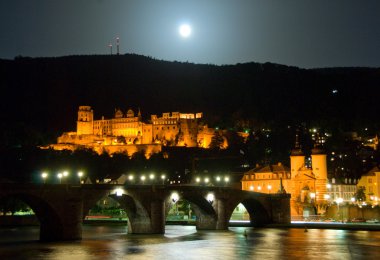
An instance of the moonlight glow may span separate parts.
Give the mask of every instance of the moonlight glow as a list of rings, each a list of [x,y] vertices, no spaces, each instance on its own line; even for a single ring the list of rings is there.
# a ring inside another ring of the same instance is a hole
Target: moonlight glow
[[[190,36],[191,32],[191,28],[188,24],[184,24],[179,27],[179,32],[182,37],[186,38]]]

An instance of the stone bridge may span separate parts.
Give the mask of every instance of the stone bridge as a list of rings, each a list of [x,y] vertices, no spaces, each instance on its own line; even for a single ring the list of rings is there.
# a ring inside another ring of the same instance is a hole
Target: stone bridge
[[[165,230],[165,221],[168,211],[176,201],[172,197],[173,192],[178,194],[179,198],[189,201],[196,216],[196,229],[201,230],[227,230],[231,215],[238,204],[242,203],[249,213],[252,226],[264,226],[271,223],[286,224],[290,223],[290,194],[267,194],[238,190],[225,187],[146,185],[130,185],[100,184],[77,185],[61,184],[57,185],[43,184],[0,184],[0,200],[10,197],[22,200],[32,208],[40,222],[40,239],[44,241],[65,240],[77,240],[82,238],[82,223],[89,210],[103,197],[109,195],[119,202],[128,214],[128,233],[137,234],[163,234]],[[122,188],[122,194],[115,195],[116,188]]]

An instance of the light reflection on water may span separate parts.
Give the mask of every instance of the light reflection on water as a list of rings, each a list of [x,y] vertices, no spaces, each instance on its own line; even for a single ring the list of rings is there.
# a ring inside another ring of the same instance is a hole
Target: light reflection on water
[[[83,226],[83,241],[42,243],[38,241],[38,227],[6,228],[0,229],[0,259],[99,259],[234,259],[347,259],[375,259],[380,253],[380,231],[357,231],[339,230],[309,229],[307,233],[302,229],[258,229],[238,227],[231,227],[229,231],[196,231],[194,226],[166,226],[166,235],[129,235],[125,226]],[[248,237],[244,237],[244,230],[247,230]]]

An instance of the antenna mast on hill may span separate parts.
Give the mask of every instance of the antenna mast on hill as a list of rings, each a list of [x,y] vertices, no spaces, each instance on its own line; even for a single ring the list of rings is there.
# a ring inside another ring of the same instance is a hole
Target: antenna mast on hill
[[[111,42],[108,46],[110,49],[110,54],[112,55],[113,54],[112,51],[112,44]]]
[[[116,37],[116,43],[117,47],[116,45],[117,49],[117,55],[119,55],[119,37]]]

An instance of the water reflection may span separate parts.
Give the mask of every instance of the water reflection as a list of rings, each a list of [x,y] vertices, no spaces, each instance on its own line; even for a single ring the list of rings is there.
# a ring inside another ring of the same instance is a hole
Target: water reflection
[[[38,228],[0,229],[0,259],[92,259],[144,259],[148,258],[155,259],[302,259],[371,259],[380,254],[380,246],[378,242],[380,238],[380,231],[355,231],[311,229],[306,232],[302,229],[259,229],[236,227],[224,232],[214,231],[197,231],[191,226],[166,226],[166,235],[132,235],[126,234],[126,226],[84,226],[82,241],[50,243],[38,242]],[[243,235],[245,230],[247,235]]]

